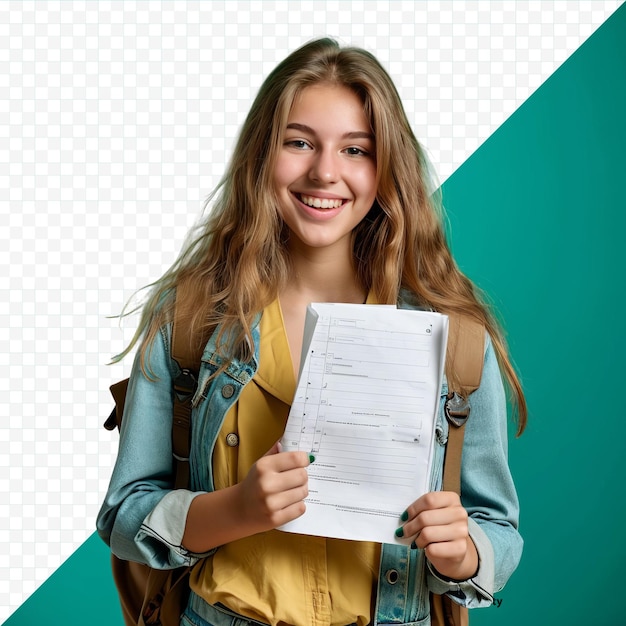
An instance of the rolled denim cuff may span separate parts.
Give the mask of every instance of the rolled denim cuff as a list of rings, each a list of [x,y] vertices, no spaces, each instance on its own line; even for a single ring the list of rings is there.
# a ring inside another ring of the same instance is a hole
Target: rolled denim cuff
[[[200,559],[213,553],[216,549],[200,554],[190,552],[183,547],[182,543],[188,511],[193,499],[205,492],[194,492],[182,489],[176,489],[165,495],[143,521],[135,539],[138,546],[150,565],[164,569],[193,565]]]
[[[493,603],[494,583],[494,553],[492,545],[484,531],[471,517],[468,521],[469,535],[475,545],[478,554],[479,564],[478,570],[475,576],[465,581],[459,581],[447,579],[437,572],[431,563],[427,561],[428,569],[428,585],[431,592],[442,595],[447,594],[457,603],[468,608],[476,608],[489,606]]]

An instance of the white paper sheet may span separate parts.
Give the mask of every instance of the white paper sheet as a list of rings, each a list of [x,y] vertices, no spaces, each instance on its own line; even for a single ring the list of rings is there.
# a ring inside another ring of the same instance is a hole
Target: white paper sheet
[[[449,318],[438,313],[405,310],[384,306],[315,303],[309,306],[305,329],[301,372],[285,432],[281,441],[284,450],[304,450],[315,455],[315,461],[308,467],[309,491],[304,515],[282,527],[285,531],[339,538],[389,543],[406,541],[395,537],[401,514],[407,506],[428,490],[435,421],[443,373]]]

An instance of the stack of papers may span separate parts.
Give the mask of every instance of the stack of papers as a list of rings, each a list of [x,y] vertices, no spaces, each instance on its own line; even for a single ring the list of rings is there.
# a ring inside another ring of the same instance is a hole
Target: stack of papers
[[[308,467],[309,487],[305,514],[280,528],[289,532],[384,543],[407,543],[395,536],[402,512],[419,497],[428,491],[434,439],[435,422],[444,368],[448,329],[448,316],[432,312],[399,309],[393,306],[314,303],[308,307],[304,336],[300,373],[295,396],[281,443],[284,450],[302,450],[315,455],[315,461]]]

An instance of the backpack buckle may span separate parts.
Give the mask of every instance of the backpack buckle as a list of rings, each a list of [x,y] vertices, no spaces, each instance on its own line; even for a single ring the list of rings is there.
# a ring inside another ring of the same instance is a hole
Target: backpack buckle
[[[444,407],[445,414],[448,421],[454,426],[458,428],[464,425],[468,418],[470,413],[470,401],[456,392],[453,392],[448,395]]]
[[[177,397],[180,402],[184,402],[195,393],[198,382],[195,373],[184,367],[173,381],[173,387]]]

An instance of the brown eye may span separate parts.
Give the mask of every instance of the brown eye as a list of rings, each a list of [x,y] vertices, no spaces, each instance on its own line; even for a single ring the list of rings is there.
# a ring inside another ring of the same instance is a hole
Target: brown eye
[[[297,139],[299,140],[289,140],[285,142],[285,146],[292,147],[299,150],[303,150],[310,149],[311,147],[306,141]]]
[[[350,147],[346,149],[346,153],[350,155],[351,156],[369,156],[369,153],[362,149],[357,147]]]

